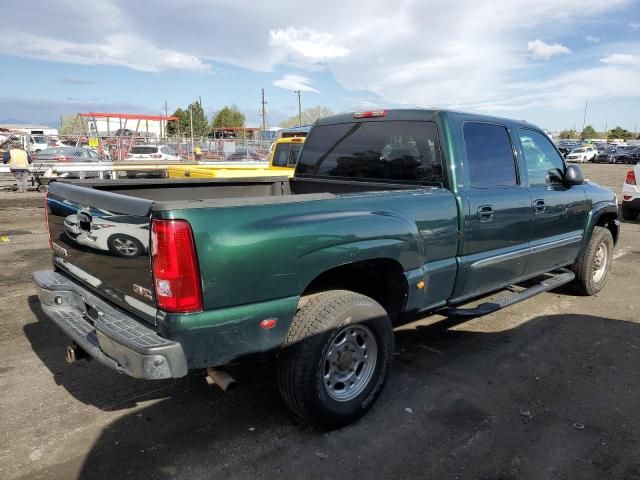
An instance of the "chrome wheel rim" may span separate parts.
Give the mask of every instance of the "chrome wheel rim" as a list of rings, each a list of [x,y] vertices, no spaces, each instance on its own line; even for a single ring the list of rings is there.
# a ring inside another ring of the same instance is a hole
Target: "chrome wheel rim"
[[[137,254],[138,248],[136,244],[132,240],[120,238],[115,238],[113,244],[117,251],[127,256],[132,256]]]
[[[322,380],[325,391],[329,397],[337,401],[346,402],[358,396],[367,386],[373,375],[377,360],[377,340],[371,329],[362,323],[342,327],[333,338],[322,359],[320,365],[322,372]]]
[[[608,260],[608,250],[606,244],[602,243],[598,247],[594,258],[593,267],[593,281],[596,283],[600,282],[603,278],[605,274]]]

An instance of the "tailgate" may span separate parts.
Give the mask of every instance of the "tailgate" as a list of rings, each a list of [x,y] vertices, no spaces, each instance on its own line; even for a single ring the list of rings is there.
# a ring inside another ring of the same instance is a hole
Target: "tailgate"
[[[47,200],[48,225],[53,251],[54,264],[60,269],[119,306],[155,324],[156,308],[149,251],[150,229],[150,216],[152,201],[62,182],[51,182]]]

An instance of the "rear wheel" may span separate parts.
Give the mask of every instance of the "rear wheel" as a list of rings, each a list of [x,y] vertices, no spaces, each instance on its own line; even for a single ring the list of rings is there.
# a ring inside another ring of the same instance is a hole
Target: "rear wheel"
[[[135,257],[143,253],[144,247],[139,240],[127,235],[121,234],[116,234],[109,237],[107,243],[110,251],[117,256],[126,257]]]
[[[278,377],[281,395],[291,411],[305,421],[326,429],[339,428],[354,421],[367,412],[379,395],[387,377],[393,356],[393,333],[390,320],[387,313],[382,306],[369,297],[351,291],[335,290],[313,295],[303,300],[290,328],[284,350],[279,354]]]
[[[627,207],[623,205],[621,207],[622,218],[628,221],[634,221],[638,217],[639,211],[635,209]]]
[[[614,246],[612,234],[607,228],[601,227],[594,227],[591,237],[587,246],[581,255],[571,267],[576,275],[574,286],[579,293],[586,295],[593,295],[601,291],[605,284],[612,263]]]

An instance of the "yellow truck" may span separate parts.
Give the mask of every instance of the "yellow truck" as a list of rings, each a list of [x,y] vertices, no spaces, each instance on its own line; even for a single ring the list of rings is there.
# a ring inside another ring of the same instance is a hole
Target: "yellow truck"
[[[269,153],[269,163],[260,164],[256,162],[246,163],[237,162],[233,164],[229,162],[218,165],[176,165],[168,167],[168,178],[229,178],[275,176],[288,176],[292,178],[298,156],[302,148],[305,138],[301,137],[289,137],[279,139],[273,143]]]

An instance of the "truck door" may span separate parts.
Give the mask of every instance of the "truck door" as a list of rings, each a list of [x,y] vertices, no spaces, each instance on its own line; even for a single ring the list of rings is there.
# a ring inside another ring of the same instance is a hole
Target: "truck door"
[[[526,271],[528,275],[546,272],[573,262],[577,256],[584,233],[587,214],[589,209],[583,186],[565,186],[562,179],[565,167],[564,161],[547,136],[535,130],[520,127],[519,132],[520,142],[527,168],[528,181],[533,213],[533,224],[531,244],[531,255]]]
[[[463,127],[466,156],[463,166],[465,185],[461,193],[465,212],[463,254],[460,258],[460,267],[452,302],[457,301],[499,288],[524,275],[528,258],[532,219],[531,202],[528,190],[520,179],[514,147],[509,131],[505,126],[491,123],[467,122]]]

